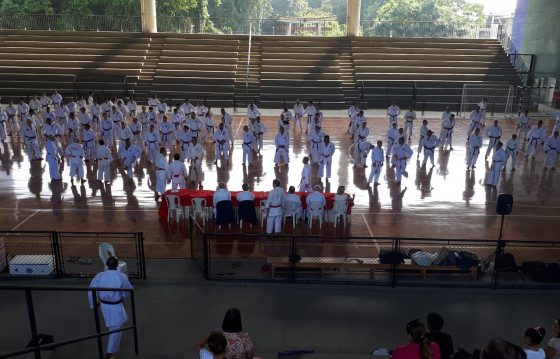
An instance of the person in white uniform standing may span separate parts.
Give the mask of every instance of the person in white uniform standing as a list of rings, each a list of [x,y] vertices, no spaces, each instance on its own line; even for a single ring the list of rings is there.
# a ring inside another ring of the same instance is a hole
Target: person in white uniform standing
[[[156,156],[158,152],[159,142],[159,133],[154,129],[154,125],[150,123],[149,130],[145,135],[144,140],[145,141],[148,158],[148,162],[154,162]]]
[[[61,180],[60,172],[58,164],[59,164],[58,152],[58,148],[55,142],[54,136],[49,135],[45,144],[46,156],[46,161],[49,167],[49,172],[51,180],[56,181]]]
[[[479,129],[482,117],[482,114],[480,110],[480,107],[477,106],[469,115],[470,121],[467,132],[467,138],[469,138],[471,134],[474,129]]]
[[[391,106],[389,106],[387,110],[387,114],[389,117],[389,127],[392,127],[392,123],[397,124],[398,120],[398,116],[400,115],[401,111],[400,107],[398,106],[396,101],[393,101]]]
[[[488,156],[491,152],[496,146],[499,141],[500,143],[500,139],[502,135],[502,130],[501,126],[498,125],[498,121],[496,119],[493,124],[493,126],[489,126],[486,130],[486,133],[489,138],[489,141],[488,146],[486,152],[485,158],[489,157]]]
[[[37,137],[37,133],[30,117],[28,117],[23,124],[20,130],[22,134],[27,151],[28,157],[30,161],[35,160],[42,160],[41,155],[41,151]]]
[[[175,192],[179,189],[186,189],[186,179],[188,176],[187,170],[185,164],[180,160],[180,156],[177,152],[173,156],[174,161],[168,165],[167,173],[167,177],[171,182],[172,187],[172,191]]]
[[[319,149],[320,145],[323,141],[323,139],[325,135],[321,130],[320,126],[315,126],[315,130],[309,133],[308,137],[308,141],[310,142],[311,147],[310,151],[310,155],[311,163],[314,164],[318,163],[319,157]]]
[[[302,192],[310,192],[311,190],[311,167],[309,163],[309,157],[305,156],[302,161],[303,162],[303,166],[301,174],[301,178],[299,186],[299,191]]]
[[[133,178],[133,167],[140,158],[142,151],[136,146],[131,144],[130,139],[126,139],[124,148],[122,151],[123,166],[126,172],[127,176],[131,179]]]
[[[295,131],[297,126],[298,121],[299,122],[300,132],[302,129],[302,118],[305,111],[303,105],[301,104],[299,98],[293,108],[294,112],[294,124],[293,131]]]
[[[73,138],[65,150],[65,155],[70,158],[70,171],[71,183],[74,184],[74,178],[76,175],[83,185],[86,181],[84,178],[84,165],[83,167],[84,151],[83,146],[77,142],[77,138]]]
[[[480,149],[482,145],[482,138],[480,135],[480,129],[476,128],[473,134],[470,135],[468,139],[467,160],[467,170],[470,168],[474,169],[477,161],[477,159],[480,153]]]
[[[360,144],[367,141],[367,137],[369,136],[369,129],[367,128],[367,124],[366,122],[362,122],[359,127],[358,126],[356,130],[354,133],[354,167],[355,167],[362,164],[362,160],[358,157],[360,157]]]
[[[261,120],[260,116],[256,118],[255,126],[256,134],[256,144],[257,152],[260,156],[260,152],[263,147],[263,143],[264,135],[267,131],[268,130],[266,126]]]
[[[275,167],[278,167],[282,158],[285,165],[289,165],[289,157],[288,153],[289,143],[289,135],[285,131],[284,127],[282,125],[275,137],[275,142],[276,150],[274,158]]]
[[[413,129],[413,123],[416,118],[416,114],[414,111],[412,105],[409,110],[405,113],[404,118],[405,122],[404,123],[404,130],[405,134],[408,133],[408,140],[411,140]]]
[[[407,177],[409,176],[406,170],[407,165],[407,161],[413,154],[413,152],[409,145],[405,143],[405,140],[402,136],[399,140],[398,145],[395,147],[393,157],[394,155],[394,162],[393,167],[396,167],[395,180],[397,185],[400,185],[402,176]]]
[[[422,167],[426,167],[427,159],[429,158],[433,167],[435,166],[434,163],[434,155],[435,147],[436,149],[438,143],[438,139],[433,133],[431,130],[427,130],[426,136],[423,140],[422,146],[424,151],[424,159],[423,157]]]
[[[219,124],[218,130],[214,132],[215,152],[215,160],[214,164],[217,165],[218,159],[223,155],[227,165],[229,165],[229,152],[230,148],[229,143],[229,136],[228,132],[224,129],[224,124],[223,122]],[[223,166],[223,161],[222,164]]]
[[[331,175],[332,158],[335,151],[335,145],[330,141],[330,137],[326,134],[323,138],[323,142],[320,144],[318,152],[319,160],[319,167],[317,177],[321,178],[325,175],[327,183]]]
[[[280,180],[274,178],[273,183],[273,190],[268,193],[268,197],[265,203],[265,206],[267,210],[267,222],[266,233],[270,235],[271,234],[280,234],[283,216],[282,206],[283,206],[285,194],[283,189],[279,186],[281,186]]]
[[[519,149],[519,143],[517,134],[514,133],[506,142],[505,149],[506,155],[506,159],[504,163],[504,171],[505,169],[509,158],[511,158],[512,162],[512,166],[510,170],[515,171],[516,160]]]
[[[166,190],[167,179],[167,175],[169,166],[167,159],[167,151],[165,147],[161,147],[160,151],[157,155],[155,160],[156,174],[156,191],[155,196],[156,202],[160,196],[164,194]]]
[[[555,167],[560,149],[560,141],[558,137],[560,132],[556,131],[545,141],[545,148],[544,169],[550,168],[555,171]]]
[[[545,139],[545,130],[542,125],[543,125],[543,121],[539,120],[537,124],[533,126],[527,135],[526,142],[527,140],[526,153],[525,157],[527,160],[529,156],[532,156],[532,159],[535,159],[535,155],[536,155],[539,143],[540,141],[541,146],[544,145]]]
[[[159,132],[161,136],[161,145],[167,149],[171,149],[172,143],[172,142],[174,138],[173,133],[174,135],[175,128],[172,124],[167,121],[167,116],[163,116],[163,121],[160,125],[159,128]]]
[[[311,126],[316,113],[317,113],[317,111],[313,103],[313,101],[309,101],[307,106],[304,111],[307,117],[306,124],[306,134],[309,130],[310,126]]]
[[[528,116],[529,110],[525,110],[523,115],[520,115],[517,120],[517,136],[521,141],[521,135],[526,136],[529,131],[531,127],[531,120],[529,114]]]
[[[242,151],[242,162],[243,166],[252,162],[252,149],[253,143],[255,140],[255,138],[253,134],[249,129],[247,125],[246,124],[243,128],[244,132],[243,134]]]
[[[85,161],[89,161],[91,159],[96,159],[96,134],[91,128],[89,124],[85,124],[82,136],[84,145],[85,157]]]
[[[372,153],[371,160],[372,166],[368,181],[368,187],[373,181],[375,186],[379,185],[379,179],[384,162],[384,152],[382,146],[382,141],[378,140],[377,142],[377,146],[372,149]]]
[[[506,152],[504,151],[502,142],[498,142],[492,158],[492,163],[490,169],[488,173],[486,184],[493,187],[496,187],[500,178],[501,173],[507,158]]]
[[[111,181],[111,174],[110,165],[113,159],[112,151],[106,146],[104,139],[100,139],[96,150],[97,164],[98,162],[97,180],[100,182],[104,182],[107,186]]]
[[[127,322],[128,318],[123,299],[129,296],[129,291],[102,291],[96,292],[97,296],[94,299],[93,292],[88,292],[89,304],[91,309],[98,305],[104,318],[108,331],[118,330]],[[118,266],[118,262],[117,258],[110,256],[105,263],[107,269],[103,272],[98,273],[90,283],[90,288],[104,288],[127,289],[134,289],[125,275],[117,271]],[[107,346],[107,359],[115,359],[120,347],[122,332],[117,332],[109,335]]]
[[[387,132],[387,147],[385,153],[386,151],[386,158],[391,158],[391,155],[396,143],[395,140],[397,139],[398,135],[397,123],[392,123],[390,128]]]
[[[450,116],[446,118],[442,121],[442,126],[440,134],[440,150],[443,150],[448,143],[450,151],[454,150],[453,149],[452,144],[453,130],[455,126],[455,115],[450,113]]]
[[[204,152],[202,145],[198,141],[197,137],[193,137],[191,143],[189,147],[188,158],[191,164],[190,167],[190,178],[192,182],[197,181],[199,185],[202,185],[203,178],[202,163]]]

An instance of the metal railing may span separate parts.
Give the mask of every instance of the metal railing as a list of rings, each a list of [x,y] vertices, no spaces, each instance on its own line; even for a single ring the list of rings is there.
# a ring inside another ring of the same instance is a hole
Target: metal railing
[[[99,257],[99,246],[103,243],[108,243],[113,246],[115,254],[126,268],[128,277],[146,279],[146,267],[142,232],[130,233],[108,232],[88,232],[0,231],[0,280],[30,278],[90,278],[106,268]]]
[[[110,288],[68,287],[58,286],[28,286],[0,285],[0,291],[24,291],[26,299],[27,313],[30,326],[31,341],[27,348],[7,353],[0,353],[0,359],[15,357],[30,353],[34,353],[35,359],[42,359],[42,350],[54,350],[55,348],[93,339],[97,340],[98,357],[101,359],[105,358],[102,343],[102,338],[114,333],[129,331],[133,332],[135,355],[139,354],[136,312],[134,290],[130,289]],[[67,339],[46,344],[41,344],[39,338],[36,319],[34,303],[32,293],[35,291],[73,292],[77,291],[84,292],[91,292],[93,299],[93,312],[95,324],[95,334],[87,335],[75,338]],[[95,299],[99,291],[117,291],[130,293],[130,304],[132,321],[132,325],[123,327],[119,329],[107,331],[101,331],[101,327],[99,315],[99,304]]]
[[[65,31],[105,31],[128,32],[139,32],[142,30],[141,25],[141,17],[128,15],[121,16],[115,15],[89,15],[67,14],[54,14],[50,15],[34,14],[16,14],[4,13],[0,15],[0,30],[7,30],[17,29],[26,30],[50,30],[54,31],[58,30]]]
[[[76,75],[74,78],[73,89],[75,94],[84,96],[93,91],[99,98],[112,97],[116,95],[121,96],[124,98],[129,96],[128,80],[128,76],[108,76]]]
[[[532,85],[533,80],[532,76],[534,71],[534,55],[526,54],[520,54],[516,48],[512,40],[505,30],[500,26],[497,36],[512,65],[520,77],[521,81],[524,86],[528,86]],[[526,60],[530,60],[529,65],[526,64]]]
[[[496,30],[493,26],[481,25],[464,24],[453,22],[431,21],[361,21],[361,33],[363,36],[378,37],[422,37],[445,38],[463,38],[486,39],[496,38]]]
[[[560,253],[560,243],[535,241],[511,241],[464,239],[377,237],[321,236],[313,235],[269,235],[248,233],[220,233],[207,230],[191,217],[190,221],[191,257],[200,269],[204,279],[211,280],[257,282],[361,284],[387,286],[451,287],[496,289],[503,288],[527,288],[560,289],[560,278],[555,282],[546,282],[531,270],[535,263],[546,262],[553,266],[558,264]],[[402,255],[402,261],[389,262],[380,258],[390,252]],[[414,254],[419,252],[433,260],[431,264],[421,265]],[[436,262],[434,257],[444,252],[448,253]],[[513,258],[515,263],[511,263],[507,258]],[[476,258],[474,263],[467,258]]]

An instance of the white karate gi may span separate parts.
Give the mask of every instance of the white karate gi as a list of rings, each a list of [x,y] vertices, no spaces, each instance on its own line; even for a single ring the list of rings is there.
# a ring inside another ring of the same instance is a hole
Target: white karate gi
[[[189,102],[183,102],[185,103],[181,104],[180,108],[186,116],[190,116],[190,115],[194,110],[194,106]]]
[[[121,127],[120,123],[124,120],[124,118],[121,112],[117,110],[113,111],[109,111],[109,118],[112,120],[113,124],[113,136],[114,138],[118,138],[119,134],[119,130]]]
[[[535,156],[540,142],[544,142],[545,138],[545,131],[544,127],[538,127],[538,125],[534,125],[531,129],[527,135],[526,157]]]
[[[451,120],[450,118],[446,118],[442,123],[442,126],[440,134],[440,146],[443,147],[447,144],[452,148],[452,143],[453,129],[455,126],[455,119]]]
[[[231,142],[233,142],[233,138],[232,123],[233,122],[232,117],[230,114],[226,113],[223,116],[222,114],[222,119],[224,123],[224,129],[226,129],[228,131],[228,135]]]
[[[161,136],[161,145],[167,149],[171,149],[172,142],[174,138],[174,133],[175,129],[174,125],[168,122],[162,122],[159,127],[159,132]]]
[[[300,130],[302,129],[302,118],[305,111],[303,105],[301,104],[295,104],[294,107],[294,131],[295,131],[297,123],[299,122]]]
[[[372,165],[370,174],[368,179],[368,183],[374,182],[375,184],[379,183],[379,179],[384,162],[384,153],[383,149],[376,146],[372,150],[371,161],[371,165]]]
[[[489,138],[489,141],[485,156],[487,157],[490,153],[496,146],[498,142],[499,142],[502,135],[502,130],[500,126],[493,125],[491,126],[490,126],[486,129],[486,133]]]
[[[215,129],[215,125],[213,117],[211,115],[209,116],[205,116],[204,119],[206,138],[207,141],[212,141],[214,136]]]
[[[154,162],[156,156],[159,151],[159,133],[155,130],[151,132],[149,130],[145,135],[144,139],[146,144],[147,153],[149,162]]]
[[[299,186],[299,191],[302,192],[310,192],[311,190],[311,167],[308,162],[307,164],[304,164],[301,174],[301,178]]]
[[[278,235],[281,231],[282,222],[283,218],[283,212],[282,208],[284,201],[285,194],[283,189],[281,187],[277,187],[268,193],[268,197],[264,206],[268,209],[266,233],[270,234],[274,233]]]
[[[416,113],[413,111],[407,111],[404,116],[405,121],[404,124],[404,131],[406,135],[408,132],[408,138],[412,137],[413,127],[413,123],[416,118]]]
[[[107,117],[107,118],[103,119],[100,124],[101,128],[101,136],[105,143],[108,147],[113,147],[114,145],[113,127],[113,123],[111,119]]]
[[[289,135],[286,133],[278,133],[275,137],[275,142],[276,150],[274,158],[274,162],[277,166],[280,162],[281,157],[286,165],[289,163],[289,157],[288,153],[289,143]]]
[[[137,106],[137,102],[135,101],[128,101],[127,106],[127,108],[130,114],[132,115],[136,115]]]
[[[386,157],[391,157],[394,145],[396,144],[395,140],[397,139],[398,135],[398,129],[394,128],[391,127],[387,132],[387,142],[386,153]]]
[[[250,131],[246,131],[248,132],[244,132],[243,136],[242,151],[243,152],[242,156],[242,160],[243,164],[249,163],[252,162],[252,145],[254,141],[255,143],[255,138],[252,132]]]
[[[471,133],[477,128],[480,128],[480,124],[482,119],[482,112],[475,109],[470,113],[469,117],[471,122],[470,123],[467,132],[467,137],[470,137]]]
[[[511,157],[512,163],[512,169],[515,169],[516,161],[517,156],[519,148],[519,137],[518,137],[514,140],[511,136],[507,141],[505,145],[506,157],[506,159],[504,163],[504,170],[505,168],[510,157]]]
[[[310,154],[311,162],[314,163],[318,163],[319,159],[319,148],[321,144],[322,143],[323,143],[324,134],[321,130],[317,131],[313,130],[315,131],[310,131],[309,135],[308,136],[308,140],[310,144]]]
[[[83,146],[79,143],[73,142],[68,145],[65,150],[65,155],[70,157],[70,177],[77,176],[79,180],[82,180],[84,176],[84,168],[83,164],[84,152]]]
[[[132,122],[128,127],[132,133],[132,143],[141,149],[144,150],[144,142],[142,134],[142,128],[141,124],[137,122],[136,123]]]
[[[29,105],[28,105],[25,103],[20,103],[17,108],[18,115],[23,119],[29,112]]]
[[[560,137],[556,138],[552,135],[548,137],[545,143],[545,147],[544,168],[555,168],[556,162],[557,162],[558,154],[560,151]]]
[[[215,157],[216,161],[223,155],[225,160],[229,162],[229,152],[230,148],[229,141],[229,134],[225,128],[222,130],[218,129],[214,134],[215,148]]]
[[[157,108],[160,103],[160,101],[157,97],[155,98],[153,97],[148,99],[148,106],[150,107]]]
[[[132,132],[129,127],[125,126],[123,129],[121,125],[118,132],[119,136],[119,140],[118,155],[120,159],[124,158],[123,154],[126,142],[126,140],[131,140],[132,138]]]
[[[267,131],[268,130],[264,123],[260,122],[256,122],[255,127],[256,135],[255,133],[256,141],[256,147],[259,152],[263,147],[263,141],[264,135]]]
[[[501,173],[503,167],[506,161],[507,157],[506,153],[502,147],[494,152],[492,159],[492,164],[489,171],[487,176],[487,180],[486,184],[490,185],[495,187],[498,183]]]
[[[79,121],[82,128],[83,129],[86,124],[89,124],[91,128],[91,123],[92,119],[90,115],[86,112],[84,113],[80,113],[80,117]]]
[[[203,178],[202,163],[204,152],[202,145],[198,143],[194,146],[192,142],[189,146],[188,157],[190,160],[191,165],[190,166],[190,179],[193,181],[203,182]]]
[[[316,109],[314,105],[309,105],[305,108],[304,112],[307,116],[306,127],[307,130],[310,130],[310,126],[313,120],[316,113],[317,113]]]
[[[292,119],[293,116],[290,110],[289,110],[281,112],[281,115],[284,115],[284,120],[283,122],[280,118],[279,121],[279,126],[281,122],[285,129],[285,131],[287,134],[290,129],[290,123]]]
[[[168,173],[169,165],[166,157],[160,153],[158,153],[155,159],[156,175],[156,191],[159,195],[165,193],[166,189],[167,173]]]
[[[99,306],[105,321],[106,328],[110,331],[120,329],[125,322],[129,319],[123,302],[123,298],[128,297],[130,293],[119,291],[103,291],[97,293],[100,301]],[[90,283],[90,288],[106,288],[129,289],[133,288],[127,277],[116,270],[106,270],[106,271],[98,273]],[[108,335],[107,353],[116,353],[119,351],[122,332],[119,332]],[[88,292],[89,304],[90,308],[93,308],[94,302],[98,298],[93,298],[92,292]]]
[[[424,152],[424,156],[422,164],[422,166],[425,166],[428,158],[430,159],[432,165],[434,165],[434,153],[435,149],[437,146],[438,142],[438,138],[434,135],[429,136],[429,138],[426,134],[426,136],[423,140],[422,145]]]
[[[42,128],[42,132],[45,137],[50,136],[57,137],[55,136],[60,136],[64,133],[63,132],[62,128],[58,124],[51,122],[51,124],[49,124],[45,123],[45,124]]]
[[[41,157],[41,150],[38,142],[36,130],[32,127],[23,122],[22,127],[22,134],[26,147],[29,160],[37,159]]]
[[[364,142],[358,142],[356,147],[357,151],[355,155],[355,164],[362,167],[366,166],[367,158],[371,147],[371,143],[367,141],[362,141]]]
[[[200,119],[196,117],[194,118],[190,117],[192,118],[188,121],[188,126],[192,132],[193,133],[193,137],[197,137],[198,140],[200,140],[201,134],[202,124]]]
[[[369,136],[369,130],[367,127],[363,128],[360,123],[360,126],[355,130],[354,135],[354,163],[360,165],[362,164],[362,160],[358,157],[360,157],[360,143],[367,141],[367,137]]]
[[[173,161],[168,165],[167,172],[167,178],[171,180],[172,187],[172,191],[175,192],[179,189],[186,189],[186,179],[188,176],[187,170],[184,163],[180,161]]]
[[[85,159],[88,160],[93,159],[91,158],[96,158],[96,135],[94,131],[90,128],[89,130],[84,131],[82,135],[83,139],[85,155]]]
[[[423,124],[420,128],[419,133],[419,138],[417,154],[419,156],[422,152],[423,146],[423,142],[427,135],[428,128],[427,126]],[[398,143],[398,137],[399,135],[397,131],[397,138],[396,136],[395,144]]]
[[[74,117],[75,118],[70,118],[67,123],[68,136],[70,141],[71,141],[76,138],[76,140],[79,136],[79,124],[78,120]]]
[[[7,125],[7,118],[8,118],[6,113],[0,109],[0,141],[4,142],[5,141],[7,140],[7,133],[6,129]]]
[[[60,180],[61,178],[59,170],[58,161],[58,147],[54,141],[46,141],[45,145],[46,155],[46,161],[49,167],[49,172],[51,180]]]
[[[133,179],[133,167],[136,163],[136,161],[140,159],[142,151],[136,146],[131,144],[129,148],[124,147],[121,153],[123,159],[124,167],[129,178]]]
[[[472,167],[474,168],[477,161],[478,156],[480,152],[480,149],[482,145],[482,137],[473,133],[468,139],[467,161],[467,167]]]
[[[402,176],[408,177],[408,173],[406,171],[407,163],[407,159],[411,158],[413,153],[412,149],[408,146],[409,145],[405,143],[401,145],[399,143],[395,146],[393,155],[395,160],[396,173],[395,174],[395,181],[400,184]]]
[[[320,143],[318,153],[319,167],[317,176],[321,179],[324,175],[327,179],[331,178],[331,174],[332,158],[335,151],[335,146],[330,140],[328,144],[326,144],[323,142]]]
[[[162,101],[157,106],[158,111],[161,117],[167,113],[168,107],[166,103]]]
[[[487,102],[484,102],[482,101],[478,103],[478,107],[480,108],[481,116],[481,123],[484,124],[485,122],[486,115],[487,111]]]
[[[139,121],[142,127],[142,131],[143,137],[149,131],[150,123],[149,113],[144,111],[139,113]]]
[[[204,117],[208,111],[207,107],[206,107],[203,105],[197,105],[194,109],[194,111],[198,118],[199,117]]]
[[[387,110],[387,114],[389,117],[389,127],[391,127],[393,123],[397,123],[398,121],[398,116],[400,115],[401,111],[400,107],[397,105],[391,105]]]
[[[249,120],[256,119],[256,118],[261,116],[261,114],[257,107],[255,105],[253,109],[252,110],[249,106],[247,109],[247,116]]]
[[[96,149],[96,154],[98,162],[97,179],[98,181],[111,182],[111,173],[110,166],[112,159],[113,161],[113,156],[111,150],[107,146],[103,145],[104,146],[98,145]]]
[[[523,114],[518,117],[517,124],[517,129],[518,127],[517,133],[518,139],[522,140],[521,139],[521,135],[522,133],[526,136],[530,129],[530,125],[531,121],[530,117]]]

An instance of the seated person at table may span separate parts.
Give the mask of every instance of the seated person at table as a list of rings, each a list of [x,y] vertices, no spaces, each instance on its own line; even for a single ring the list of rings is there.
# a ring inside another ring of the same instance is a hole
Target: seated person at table
[[[312,202],[316,202],[320,203],[323,209],[325,208],[326,202],[325,196],[321,192],[322,189],[320,185],[315,185],[313,192],[312,192],[307,196],[306,200],[308,212],[309,214],[310,205]]]
[[[339,186],[337,190],[337,192],[334,197],[334,201],[337,202],[345,202],[347,205],[352,206],[354,201],[355,195],[355,194],[351,196],[345,193],[345,187],[343,186]]]
[[[214,192],[213,196],[213,200],[214,214],[216,215],[217,204],[222,201],[231,201],[231,195],[230,191],[226,188],[226,184],[223,182],[219,182],[217,190]]]
[[[301,198],[299,195],[295,194],[295,188],[294,186],[290,186],[284,200],[284,205],[288,202],[292,202],[296,204],[297,211],[296,211],[298,220],[302,218],[303,211],[302,208]]]
[[[238,210],[239,220],[248,221],[252,225],[257,223],[256,212],[254,203],[255,197],[253,193],[249,191],[249,187],[247,183],[243,183],[242,188],[242,192],[237,193],[236,197],[238,202]]]

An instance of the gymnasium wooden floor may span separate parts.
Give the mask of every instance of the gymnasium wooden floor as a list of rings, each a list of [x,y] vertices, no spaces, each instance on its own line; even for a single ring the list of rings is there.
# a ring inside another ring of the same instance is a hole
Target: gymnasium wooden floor
[[[487,167],[482,150],[475,171],[465,171],[465,139],[468,120],[459,119],[455,128],[454,151],[436,151],[434,168],[421,169],[416,157],[420,120],[416,120],[412,145],[415,153],[408,166],[409,178],[404,179],[400,187],[395,185],[392,169],[384,167],[381,184],[375,190],[367,187],[367,179],[370,169],[353,169],[353,151],[348,149],[352,143],[346,131],[347,118],[326,116],[323,129],[329,134],[337,149],[333,161],[333,177],[326,187],[327,191],[336,191],[338,185],[345,185],[347,193],[356,194],[351,224],[346,228],[333,228],[332,223],[310,231],[302,224],[294,232],[300,234],[309,233],[329,235],[420,237],[424,238],[497,239],[501,218],[495,213],[495,199],[502,192],[514,194],[514,212],[506,218],[505,240],[557,240],[560,227],[560,198],[558,190],[559,173],[551,171],[543,171],[542,147],[536,160],[525,160],[523,153],[519,156],[516,172],[505,171],[496,191],[483,185]],[[150,258],[183,258],[189,255],[188,226],[184,223],[177,225],[159,221],[154,195],[155,181],[154,167],[143,159],[135,169],[134,184],[123,180],[121,170],[113,167],[114,180],[111,186],[100,185],[95,179],[95,172],[91,164],[87,169],[88,182],[81,186],[71,186],[66,165],[64,170],[62,183],[51,184],[46,163],[35,161],[30,163],[17,138],[1,146],[0,199],[0,230],[115,231],[143,231],[146,239],[146,255]],[[275,170],[273,160],[275,149],[273,143],[277,118],[268,115],[263,121],[269,127],[261,157],[245,172],[241,164],[241,144],[242,126],[247,122],[243,116],[234,116],[235,144],[230,165],[226,167],[215,167],[213,143],[205,143],[206,153],[203,169],[205,173],[203,185],[204,189],[214,189],[218,181],[226,181],[230,190],[239,190],[243,182],[248,182],[253,190],[270,190],[273,178],[278,178],[285,184],[298,186],[303,157],[307,154],[305,136],[299,130],[291,133],[290,165]],[[373,143],[379,139],[386,143],[387,117],[379,116],[369,119],[370,136],[368,140]],[[503,120],[504,138],[508,138],[515,128],[514,120]],[[440,118],[429,118],[429,127],[439,134]],[[544,118],[548,136],[553,126],[552,119]]]

